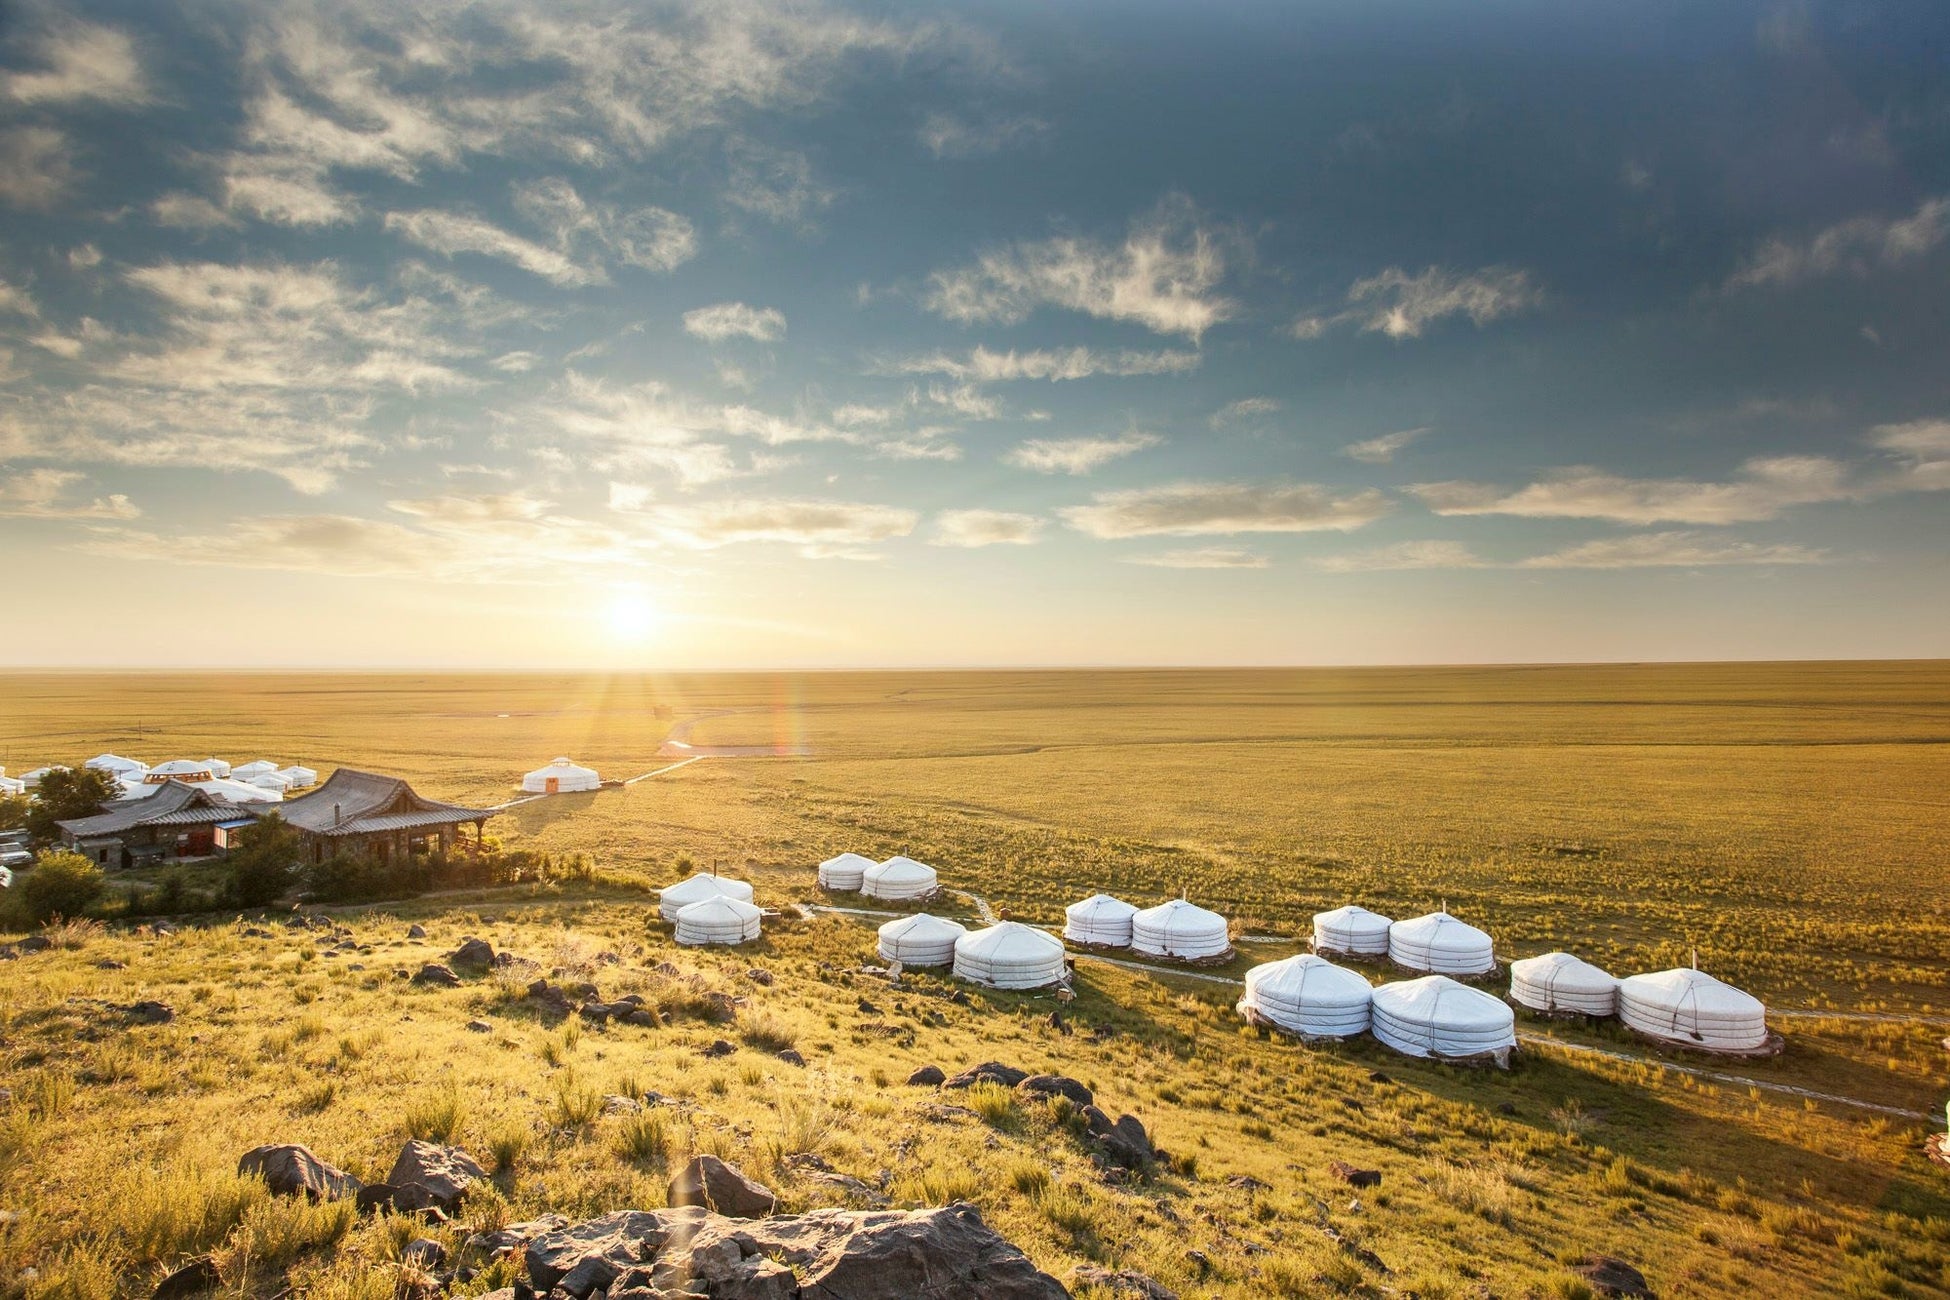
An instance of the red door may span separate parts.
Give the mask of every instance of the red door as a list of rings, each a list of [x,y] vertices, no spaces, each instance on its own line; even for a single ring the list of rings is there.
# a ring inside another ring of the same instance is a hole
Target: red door
[[[550,794],[559,793],[559,778],[553,777],[545,778],[545,793]]]

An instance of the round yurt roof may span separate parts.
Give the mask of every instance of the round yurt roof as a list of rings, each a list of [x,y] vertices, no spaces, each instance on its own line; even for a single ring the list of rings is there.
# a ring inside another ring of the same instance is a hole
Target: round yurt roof
[[[894,881],[917,882],[936,878],[935,868],[903,855],[897,855],[870,867],[875,881]]]
[[[1061,941],[1051,934],[1014,921],[1002,921],[981,930],[968,932],[957,943],[957,952],[981,956],[993,963],[1024,964],[1048,959],[1055,953],[1060,961],[1063,948]]]
[[[1640,1001],[1673,1007],[1688,1007],[1709,1015],[1731,1017],[1759,1017],[1765,1015],[1765,1006],[1759,999],[1704,972],[1690,968],[1676,968],[1666,971],[1632,976],[1620,981],[1620,991]]]
[[[146,770],[146,766],[138,761],[129,759],[110,753],[104,753],[86,761],[85,767],[114,772],[122,772],[136,770]]]
[[[232,772],[232,777],[247,777],[258,774],[273,773],[278,770],[278,765],[267,760],[261,759],[233,767]]]
[[[598,775],[594,769],[579,765],[566,757],[557,757],[542,768],[528,774],[532,776],[555,776],[584,775],[592,777]]]
[[[719,894],[687,904],[678,911],[677,919],[688,924],[706,924],[724,922],[743,926],[763,917],[763,911],[755,905],[740,898]]]
[[[957,943],[968,932],[965,927],[954,921],[922,913],[886,922],[879,927],[877,933],[882,941],[921,943]]]
[[[730,897],[742,901],[750,901],[754,892],[751,885],[740,880],[700,872],[682,881],[662,889],[659,894],[660,900],[666,907],[679,907],[718,896]]]
[[[1391,935],[1434,952],[1465,953],[1483,950],[1492,945],[1488,934],[1442,911],[1422,916],[1394,922],[1391,927]]]
[[[1360,906],[1352,904],[1315,914],[1313,920],[1316,926],[1324,926],[1332,929],[1357,932],[1378,933],[1387,931],[1393,923],[1390,918]]]
[[[1065,910],[1067,918],[1073,921],[1088,920],[1101,920],[1119,921],[1128,920],[1135,916],[1139,910],[1136,906],[1108,894],[1100,893],[1067,906]]]
[[[854,869],[862,871],[880,865],[875,860],[855,852],[847,851],[821,862],[820,866],[830,870],[839,870]]]
[[[1286,1003],[1332,1006],[1365,1004],[1371,997],[1374,989],[1365,977],[1312,954],[1301,954],[1253,967],[1244,977],[1249,996]]]
[[[1515,1017],[1508,1005],[1491,995],[1441,975],[1432,975],[1416,979],[1385,984],[1374,989],[1372,995],[1375,1006],[1400,1020],[1459,1030],[1493,1030],[1509,1026]]]
[[[171,760],[149,768],[148,775],[152,777],[159,776],[175,777],[201,775],[206,777],[215,776],[209,761]]]
[[[1619,981],[1608,972],[1569,953],[1556,951],[1510,963],[1510,971],[1513,981],[1536,985],[1568,993],[1606,993],[1617,988]]]
[[[1133,917],[1134,926],[1167,934],[1180,935],[1226,933],[1229,924],[1223,916],[1193,904],[1182,898],[1171,900],[1154,907],[1137,911]]]

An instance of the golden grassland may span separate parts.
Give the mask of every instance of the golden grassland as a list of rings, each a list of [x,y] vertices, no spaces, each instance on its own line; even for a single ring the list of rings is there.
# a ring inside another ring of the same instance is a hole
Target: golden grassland
[[[1950,664],[1868,663],[1313,671],[836,674],[798,677],[49,676],[0,679],[0,760],[12,770],[112,750],[151,761],[208,754],[395,770],[433,796],[485,803],[511,797],[519,773],[563,752],[617,777],[653,770],[673,725],[699,746],[774,746],[800,757],[707,759],[629,788],[525,803],[492,824],[510,845],[594,855],[612,887],[421,901],[350,921],[375,958],[318,958],[304,934],[248,941],[230,927],[163,940],[116,936],[0,967],[11,1169],[0,1173],[22,1222],[0,1241],[0,1273],[33,1262],[49,1295],[61,1278],[144,1277],[181,1253],[218,1245],[267,1292],[285,1268],[313,1295],[390,1293],[357,1273],[405,1242],[404,1229],[267,1203],[228,1174],[258,1141],[302,1140],[363,1175],[381,1172],[407,1128],[458,1097],[460,1135],[476,1152],[527,1133],[493,1214],[659,1203],[661,1162],[617,1155],[622,1120],[568,1121],[563,1098],[636,1084],[696,1103],[669,1116],[668,1151],[735,1149],[803,1206],[819,1193],[802,1171],[767,1159],[800,1139],[907,1205],[969,1196],[1059,1277],[1083,1259],[1140,1267],[1191,1296],[1309,1295],[1387,1286],[1421,1295],[1577,1295],[1560,1257],[1607,1249],[1643,1265],[1663,1295],[1935,1294],[1946,1289],[1947,1184],[1919,1155],[1921,1124],[1696,1079],[1647,1065],[1533,1049],[1509,1076],[1415,1066],[1370,1044],[1314,1051],[1239,1029],[1226,986],[1084,966],[1078,1016],[1118,1032],[1062,1038],[1039,1024],[1050,1003],[981,997],[970,1007],[874,990],[875,1016],[819,967],[867,954],[871,922],[839,917],[771,926],[762,955],[677,958],[740,996],[809,1057],[803,1072],[754,1049],[708,1064],[694,1050],[722,1028],[589,1031],[575,1044],[491,986],[427,993],[391,976],[475,930],[549,965],[603,947],[624,955],[604,991],[655,990],[668,942],[628,887],[675,878],[679,855],[746,874],[768,904],[812,898],[811,864],[844,848],[934,861],[946,882],[1039,922],[1100,887],[1146,903],[1181,891],[1284,943],[1246,944],[1230,971],[1295,950],[1312,911],[1354,900],[1399,917],[1442,904],[1493,933],[1505,958],[1566,946],[1623,974],[1690,959],[1784,1008],[1898,1012],[1899,1021],[1782,1019],[1788,1053],[1734,1072],[1921,1112],[1941,1105],[1950,935]],[[1078,1074],[1197,1165],[1132,1189],[1103,1186],[1040,1110],[997,1102],[993,1121],[928,1123],[899,1080],[913,1064],[994,1058]],[[176,1004],[175,1024],[88,1037],[84,997]],[[1336,1158],[1385,1172],[1356,1213],[1324,1168]],[[1316,1231],[1321,1210],[1396,1270],[1383,1279]],[[1531,1024],[1525,1030],[1649,1058],[1617,1031]],[[754,959],[781,975],[765,990],[735,978]],[[427,946],[402,941],[408,913],[434,928]],[[1237,1173],[1272,1184],[1267,1193],[1227,1187]],[[1213,1261],[1204,1277],[1183,1258],[1191,1244]]]

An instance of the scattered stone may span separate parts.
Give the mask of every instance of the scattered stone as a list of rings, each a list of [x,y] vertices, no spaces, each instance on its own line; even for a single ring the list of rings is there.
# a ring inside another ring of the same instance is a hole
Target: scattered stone
[[[1630,1264],[1612,1257],[1600,1255],[1589,1255],[1571,1269],[1600,1295],[1619,1297],[1649,1298],[1655,1296],[1642,1273]]]
[[[1141,1169],[1153,1159],[1154,1151],[1143,1124],[1133,1116],[1123,1115],[1114,1123],[1111,1133],[1103,1138],[1106,1154],[1116,1163],[1126,1168],[1136,1170]]]
[[[908,1086],[939,1086],[944,1082],[946,1077],[943,1071],[937,1066],[931,1064],[920,1067],[911,1073],[906,1082]]]
[[[445,987],[458,987],[462,983],[454,971],[444,964],[427,964],[422,967],[419,972],[411,977],[411,982],[415,984]]]
[[[879,1014],[879,1007],[863,996],[857,1000],[857,1008],[861,1013],[875,1015]]]
[[[779,1060],[785,1063],[801,1067],[805,1067],[807,1063],[803,1055],[793,1048],[787,1048],[780,1051],[777,1055]]]
[[[1368,1076],[1369,1082],[1379,1085],[1392,1085],[1394,1082],[1391,1076],[1380,1070],[1374,1070]]]
[[[1015,1069],[997,1062],[985,1062],[945,1080],[942,1086],[953,1089],[969,1087],[978,1082],[992,1082],[1007,1088],[1014,1088],[1029,1076],[1027,1072]]]
[[[443,1244],[430,1238],[416,1238],[402,1250],[400,1258],[402,1263],[430,1272],[444,1266],[448,1252]]]
[[[1060,1075],[1043,1074],[1029,1076],[1016,1085],[1017,1091],[1025,1095],[1045,1098],[1057,1096],[1066,1097],[1080,1107],[1094,1104],[1094,1095],[1089,1088],[1075,1079]]]
[[[612,1014],[609,1005],[600,1002],[590,1001],[582,1004],[578,1010],[580,1017],[597,1025],[606,1024]]]
[[[534,1220],[510,1224],[492,1232],[475,1233],[466,1240],[465,1247],[468,1253],[480,1252],[492,1259],[523,1249],[535,1238],[551,1232],[558,1232],[568,1227],[567,1219],[551,1213]]]
[[[166,1023],[174,1019],[175,1015],[173,1008],[163,1002],[152,1000],[144,1000],[132,1004],[126,1008],[126,1014],[132,1021],[151,1024]]]
[[[1227,1180],[1227,1186],[1234,1189],[1252,1192],[1270,1190],[1270,1184],[1249,1175],[1236,1175]]]
[[[1066,1036],[1073,1032],[1070,1025],[1059,1010],[1050,1013],[1045,1022],[1048,1027]]]
[[[359,1180],[322,1160],[305,1146],[294,1144],[272,1144],[257,1147],[245,1153],[240,1159],[237,1172],[240,1177],[260,1176],[273,1195],[291,1196],[302,1195],[312,1201],[330,1201],[358,1195],[362,1185]]]
[[[469,1021],[466,1027],[469,1031],[479,1033],[491,1033],[495,1027],[490,1023],[479,1019]]]
[[[25,937],[14,944],[18,951],[30,953],[49,950],[52,946],[52,940],[44,935],[36,934]]]
[[[98,969],[110,971],[123,970],[127,968],[127,963],[116,959],[104,958],[95,963]]]
[[[217,1289],[222,1283],[221,1276],[210,1256],[206,1254],[193,1258],[162,1279],[154,1290],[152,1300],[187,1300]]]
[[[649,1008],[637,1007],[629,1012],[624,1018],[626,1023],[636,1026],[653,1028],[660,1027],[663,1021],[657,1012]]]
[[[402,1193],[417,1185],[432,1195],[432,1205],[446,1212],[456,1210],[471,1184],[488,1178],[487,1172],[464,1150],[420,1140],[408,1140],[385,1182],[395,1189],[394,1203],[399,1204]]]
[[[717,991],[704,994],[704,1000],[708,1007],[707,1018],[720,1023],[729,1022],[736,1019],[738,1007],[737,1002],[730,994]]]
[[[674,1206],[701,1206],[726,1217],[745,1219],[758,1218],[773,1213],[777,1203],[776,1194],[715,1156],[705,1154],[694,1157],[670,1182],[668,1191],[669,1203]]]
[[[745,978],[751,983],[768,988],[774,984],[774,976],[770,971],[760,968],[753,968],[745,971]]]
[[[701,1054],[707,1058],[718,1058],[734,1054],[737,1050],[735,1046],[727,1040],[717,1039],[701,1050]]]
[[[1146,1300],[1178,1300],[1177,1294],[1146,1275],[1132,1270],[1113,1271],[1091,1266],[1079,1266],[1072,1275],[1077,1283],[1107,1291],[1114,1296],[1131,1296]]]
[[[494,950],[487,941],[471,937],[464,940],[454,952],[448,955],[447,964],[453,967],[468,968],[484,971],[493,967],[495,962]]]
[[[416,923],[409,926],[407,933],[408,939],[424,939],[427,935],[427,931],[423,925]]]
[[[641,1103],[629,1097],[620,1095],[610,1095],[603,1098],[603,1114],[608,1115],[632,1115],[640,1113],[644,1108]]]
[[[1379,1171],[1361,1169],[1340,1160],[1334,1160],[1329,1167],[1329,1172],[1337,1179],[1355,1188],[1370,1188],[1379,1186],[1383,1179]]]

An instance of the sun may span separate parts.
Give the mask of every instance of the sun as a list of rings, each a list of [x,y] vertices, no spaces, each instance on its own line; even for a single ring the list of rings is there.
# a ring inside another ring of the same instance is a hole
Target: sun
[[[640,642],[651,638],[658,630],[660,622],[658,609],[647,594],[640,591],[624,590],[615,593],[604,610],[604,621],[610,637],[618,642]]]

